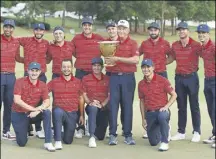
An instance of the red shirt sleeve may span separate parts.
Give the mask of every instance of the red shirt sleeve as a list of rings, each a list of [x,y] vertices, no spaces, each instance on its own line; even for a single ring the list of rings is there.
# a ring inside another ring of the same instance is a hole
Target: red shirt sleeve
[[[141,81],[138,85],[138,95],[140,99],[144,99],[144,93],[142,91],[142,86]]]
[[[21,46],[27,45],[25,44],[29,42],[29,37],[20,37],[18,38],[17,38]]]
[[[170,46],[169,42],[166,42],[165,45],[165,51],[167,56],[168,54],[168,56],[172,54],[171,44]]]
[[[172,87],[170,82],[166,79],[165,78],[164,87],[165,92],[170,93],[174,90],[173,87]]]
[[[138,45],[136,41],[135,40],[132,46],[132,56],[139,56],[139,50]]]
[[[53,87],[53,80],[51,80],[47,85],[48,92],[51,92]]]
[[[16,80],[14,88],[14,95],[21,95],[22,89],[22,81],[20,80]]]
[[[82,88],[83,94],[85,92],[86,93],[87,92],[86,83],[85,76],[82,80]]]
[[[42,91],[42,99],[44,100],[49,99],[48,92],[48,88],[45,83],[43,90]]]
[[[170,54],[175,60],[176,58],[175,52],[173,46],[174,48],[173,44],[172,44],[170,52]]]

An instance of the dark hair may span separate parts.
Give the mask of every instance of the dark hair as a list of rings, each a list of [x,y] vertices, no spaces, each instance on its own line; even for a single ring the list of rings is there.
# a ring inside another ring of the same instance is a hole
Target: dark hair
[[[65,62],[70,62],[72,66],[73,62],[72,64],[72,59],[64,59],[63,58],[62,63]]]

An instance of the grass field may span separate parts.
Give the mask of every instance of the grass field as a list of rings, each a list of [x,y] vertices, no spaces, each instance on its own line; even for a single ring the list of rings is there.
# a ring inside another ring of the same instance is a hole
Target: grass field
[[[209,145],[205,145],[201,143],[191,143],[190,140],[192,136],[192,125],[189,106],[188,107],[187,139],[183,141],[171,142],[170,145],[170,149],[168,152],[160,153],[157,151],[157,147],[150,147],[148,141],[141,138],[143,131],[141,124],[141,118],[139,110],[139,102],[136,90],[135,97],[134,106],[134,110],[133,131],[134,137],[137,143],[136,146],[128,146],[123,143],[123,137],[119,136],[119,144],[114,147],[108,146],[108,138],[101,142],[97,142],[98,146],[96,149],[91,149],[87,147],[88,140],[87,136],[82,139],[74,139],[74,143],[71,145],[64,145],[64,150],[53,153],[50,153],[46,151],[42,150],[43,141],[35,138],[30,138],[26,147],[22,148],[18,147],[15,142],[1,140],[1,155],[2,159],[18,159],[16,158],[29,159],[44,158],[49,159],[62,158],[87,159],[85,158],[94,159],[121,159],[119,158],[130,159],[156,158],[165,159],[183,159],[181,158],[190,159],[211,159],[215,158],[215,150],[211,149]],[[202,135],[202,139],[204,139],[211,135],[211,126],[209,118],[207,112],[206,104],[204,99],[203,90],[204,75],[203,70],[203,63],[201,58],[200,60],[200,68],[198,73],[200,78],[200,90],[199,94],[200,100],[201,117],[202,121],[201,125]],[[171,118],[172,134],[173,136],[176,132],[177,128],[177,110],[175,102],[171,108],[172,114]],[[16,27],[14,34],[16,36],[32,36],[32,30],[27,30],[23,28]],[[167,66],[169,79],[174,87],[174,81],[175,63],[174,63]],[[24,68],[22,64],[16,64],[16,78],[22,77],[24,72],[23,69]],[[130,36],[136,40],[139,44],[149,37],[142,35],[134,35],[136,34]],[[136,74],[136,78],[137,84],[143,77],[140,68],[140,63],[138,66],[138,70]],[[178,39],[178,36],[166,36],[165,39],[172,42]],[[48,66],[48,71],[46,74],[49,82],[51,78],[51,63]],[[52,32],[47,32],[45,35],[45,39],[49,40],[53,40]],[[74,37],[66,30],[66,40],[70,40]],[[215,42],[215,30],[211,32],[211,39]],[[190,36],[196,40],[197,40],[197,34],[193,31]],[[106,36],[106,33],[100,33],[101,35]],[[118,133],[121,134],[120,126],[119,128]],[[142,61],[142,57],[140,57],[140,62]],[[68,22],[69,24],[74,25],[74,24]]]

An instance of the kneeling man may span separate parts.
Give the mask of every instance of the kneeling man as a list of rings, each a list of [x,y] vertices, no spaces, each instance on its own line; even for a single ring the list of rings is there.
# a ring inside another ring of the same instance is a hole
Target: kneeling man
[[[165,78],[161,76],[154,73],[154,67],[153,63],[151,59],[146,59],[142,61],[141,68],[144,75],[144,79],[140,81],[138,86],[138,90],[140,101],[140,107],[142,118],[143,125],[146,125],[145,121],[146,123],[147,121],[147,133],[149,141],[151,145],[151,146],[155,146],[160,142],[162,143],[161,144],[159,148],[160,151],[165,151],[169,149],[168,143],[169,129],[170,129],[169,124],[169,108],[173,103],[176,99],[177,96],[169,81]],[[170,94],[171,96],[169,101],[167,95]]]
[[[103,62],[102,58],[93,58],[92,61],[92,72],[94,73],[85,76],[82,80],[83,86],[83,94],[85,101],[87,104],[86,108],[86,112],[88,116],[89,131],[90,135],[89,143],[89,147],[93,148],[97,146],[96,143],[95,139],[102,140],[104,139],[106,131],[108,124],[108,108],[109,94],[108,90],[109,84],[109,77],[105,75],[101,72],[103,68]]]
[[[16,134],[16,140],[18,145],[22,147],[26,145],[28,139],[27,138],[28,128],[29,124],[31,124],[41,120],[43,120],[43,125],[45,133],[45,142],[44,147],[49,151],[55,151],[55,149],[52,144],[51,141],[52,136],[51,127],[51,112],[48,108],[50,104],[50,102],[48,94],[48,89],[45,83],[41,81],[38,79],[41,72],[41,66],[39,63],[33,62],[29,64],[28,69],[28,76],[18,79],[16,81],[14,89],[14,101],[12,109],[12,123],[14,130]],[[37,107],[37,105],[42,98],[43,102],[42,105]]]
[[[72,143],[77,121],[78,116],[77,112],[80,105],[80,111],[81,115],[79,119],[80,124],[84,124],[83,113],[84,101],[82,95],[82,88],[81,81],[77,78],[72,75],[72,60],[70,59],[66,59],[62,61],[61,68],[62,74],[61,76],[54,79],[48,83],[48,88],[51,93],[52,90],[53,96],[53,106],[52,115],[54,131],[55,149],[60,151],[63,147],[62,146],[62,139],[65,144],[70,144]],[[62,125],[64,130],[63,135],[62,132]]]

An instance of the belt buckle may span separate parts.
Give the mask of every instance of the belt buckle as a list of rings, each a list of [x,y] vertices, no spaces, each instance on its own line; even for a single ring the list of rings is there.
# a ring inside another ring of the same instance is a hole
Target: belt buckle
[[[123,75],[123,72],[118,72],[118,75]]]

